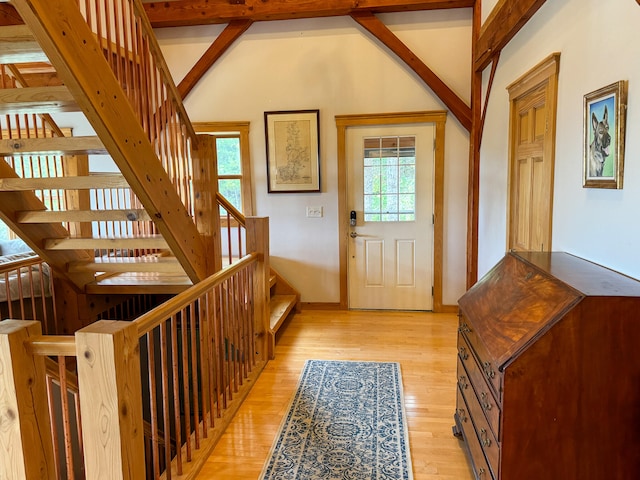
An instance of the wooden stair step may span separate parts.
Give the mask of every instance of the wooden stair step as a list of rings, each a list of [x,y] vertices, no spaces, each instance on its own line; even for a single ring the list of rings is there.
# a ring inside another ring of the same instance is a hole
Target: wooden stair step
[[[274,286],[276,284],[277,280],[277,276],[275,273],[271,272],[270,274],[269,281],[270,288]]]
[[[90,294],[131,294],[135,293],[164,294],[178,294],[192,286],[192,282],[186,274],[159,273],[141,272],[135,272],[131,273],[123,273],[106,277],[87,284],[85,288],[85,293]]]
[[[48,86],[44,87],[8,88],[0,89],[0,114],[31,114],[65,112],[77,112],[81,110],[68,88],[64,86]]]
[[[48,59],[30,29],[27,25],[12,25],[0,27],[0,64],[13,64],[35,62],[47,62]]]
[[[76,210],[54,211],[47,210],[37,211],[22,211],[16,213],[16,221],[19,223],[51,223],[72,222],[133,221],[150,221],[151,219],[147,212],[142,209],[122,209],[118,210]]]
[[[77,137],[58,137],[36,138],[20,138],[4,139],[0,140],[0,156],[15,156],[32,154],[36,155],[89,155],[94,154],[99,155],[103,155],[108,153],[101,141],[97,136],[79,136]]]
[[[152,236],[130,237],[111,237],[99,238],[91,237],[87,238],[81,237],[76,237],[56,238],[46,239],[44,247],[47,250],[83,250],[106,249],[140,249],[144,250],[153,249],[168,249],[169,247],[163,236],[158,235]]]
[[[84,272],[116,272],[120,273],[135,272],[150,272],[175,273],[184,275],[184,270],[175,257],[165,257],[153,255],[147,255],[136,257],[112,257],[104,256],[95,258],[94,261],[76,262],[68,264],[68,271],[73,273]]]
[[[80,190],[105,188],[128,188],[129,186],[123,175],[117,174],[108,174],[106,175],[72,176],[64,177],[38,178],[0,178],[0,191],[18,191],[41,190]]]
[[[295,307],[297,302],[297,295],[290,295],[278,294],[272,296],[270,302],[270,328],[273,334],[278,330],[288,315]]]

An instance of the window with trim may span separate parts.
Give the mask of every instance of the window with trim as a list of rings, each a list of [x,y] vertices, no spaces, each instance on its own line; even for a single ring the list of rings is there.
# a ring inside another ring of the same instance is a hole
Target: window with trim
[[[197,133],[211,135],[215,140],[218,175],[218,191],[235,207],[246,216],[253,215],[253,207],[250,168],[249,141],[249,122],[206,122],[204,123],[194,123],[194,128]],[[221,216],[225,213],[221,208]]]

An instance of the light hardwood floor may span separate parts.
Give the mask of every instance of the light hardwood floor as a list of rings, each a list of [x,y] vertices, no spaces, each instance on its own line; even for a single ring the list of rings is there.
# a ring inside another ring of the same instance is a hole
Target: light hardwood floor
[[[247,398],[197,478],[201,480],[217,479],[254,480],[258,478],[289,403],[294,393],[303,364],[308,359],[396,361],[401,363],[412,460],[415,480],[467,480],[473,478],[464,455],[462,442],[452,435],[453,415],[455,408],[456,380],[456,345],[457,317],[452,314],[346,311],[321,311],[305,310],[292,318],[279,333],[274,360],[269,362]]]

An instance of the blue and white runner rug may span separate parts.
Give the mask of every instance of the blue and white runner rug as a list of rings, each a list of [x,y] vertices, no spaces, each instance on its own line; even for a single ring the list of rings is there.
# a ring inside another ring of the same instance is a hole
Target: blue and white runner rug
[[[413,479],[408,440],[407,424],[404,409],[400,367],[398,363],[307,360],[297,390],[260,478],[264,480],[409,480]]]

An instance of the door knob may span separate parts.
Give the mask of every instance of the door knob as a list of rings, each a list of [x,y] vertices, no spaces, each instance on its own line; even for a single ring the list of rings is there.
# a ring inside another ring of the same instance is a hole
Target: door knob
[[[352,238],[356,238],[358,235],[358,233],[354,231],[351,231],[350,233],[350,237]]]

